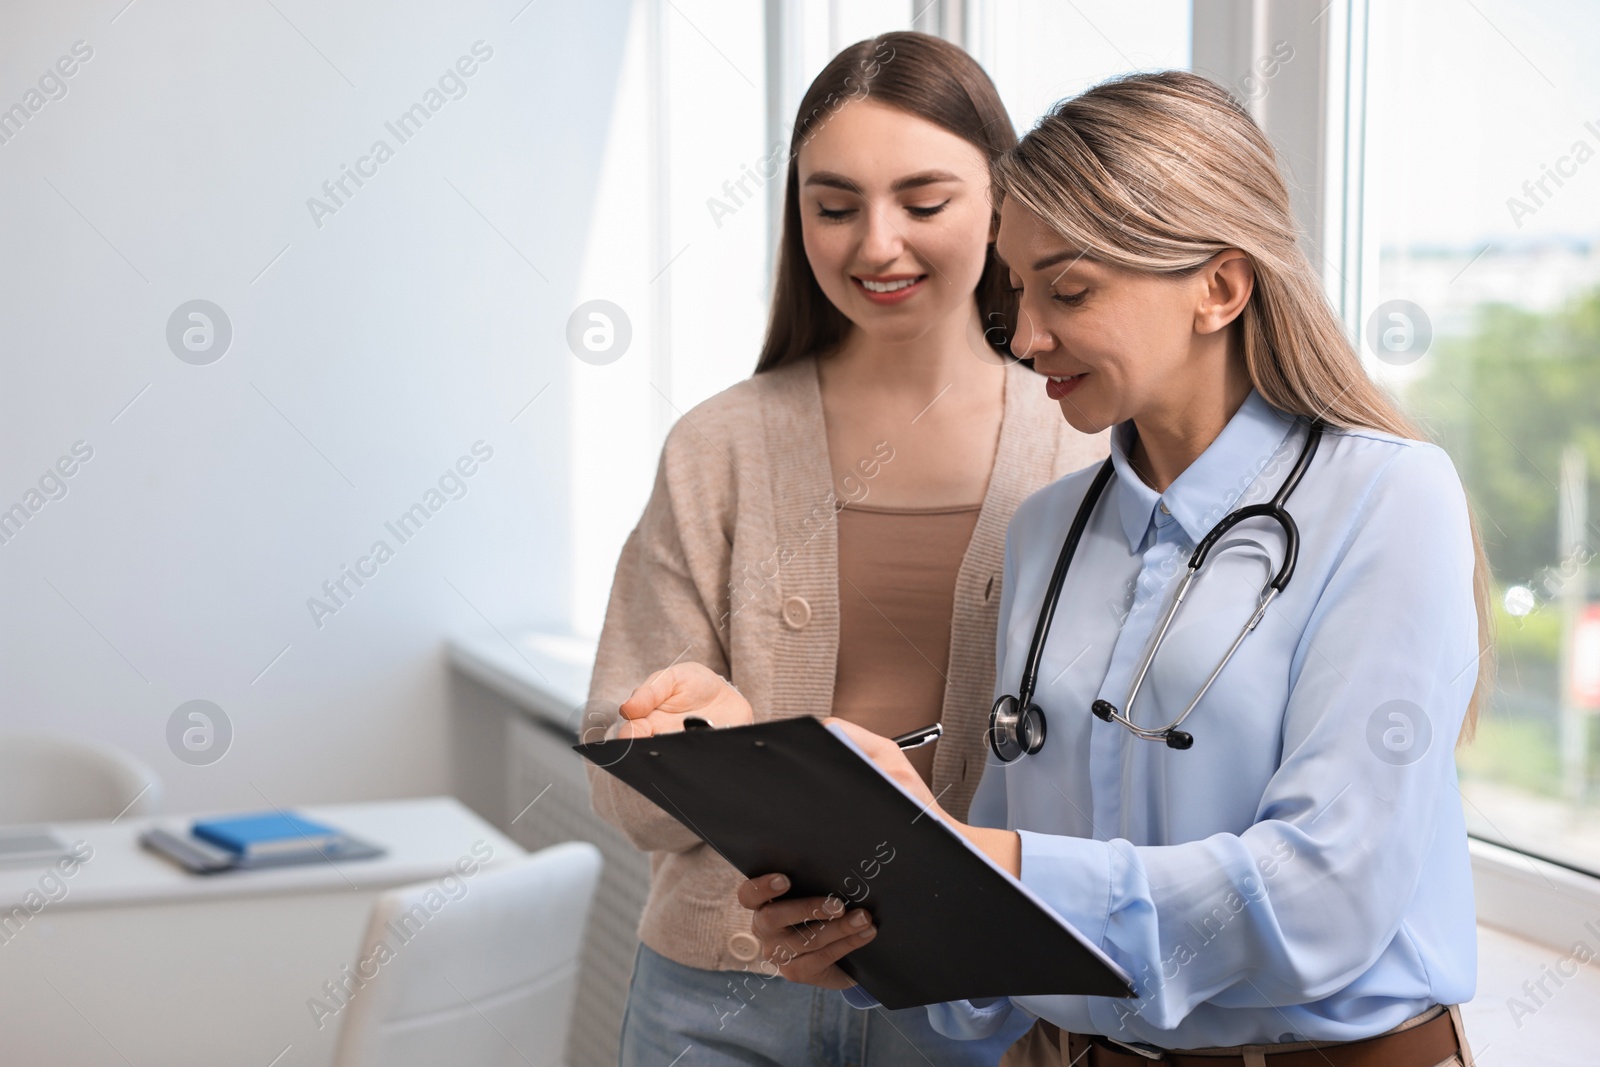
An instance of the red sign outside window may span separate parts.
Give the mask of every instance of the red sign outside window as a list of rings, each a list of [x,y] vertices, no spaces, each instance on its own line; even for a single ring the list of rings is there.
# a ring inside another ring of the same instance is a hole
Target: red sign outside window
[[[1591,604],[1579,615],[1571,637],[1571,695],[1574,704],[1585,709],[1600,710],[1600,605]]]

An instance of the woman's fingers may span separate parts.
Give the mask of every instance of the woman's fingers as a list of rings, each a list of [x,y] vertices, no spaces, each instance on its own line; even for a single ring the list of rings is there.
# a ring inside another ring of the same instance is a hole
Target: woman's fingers
[[[789,958],[797,960],[802,956],[820,951],[843,940],[852,939],[857,945],[871,939],[856,936],[875,932],[869,913],[860,908],[842,912],[834,911],[825,913],[818,907],[790,922],[766,916],[776,906],[770,905],[753,916],[752,929],[777,961]]]
[[[674,677],[668,673],[673,669],[669,668],[653,673],[633,691],[627,699],[622,702],[619,709],[624,719],[637,719],[645,717],[661,706],[670,696],[674,688]]]
[[[835,898],[810,898],[804,901],[784,901],[763,905],[752,917],[752,929],[761,943],[763,958],[776,965],[781,976],[789,980],[831,988],[845,988],[855,983],[835,964],[845,955],[871,941],[876,931],[865,911],[857,909],[832,918],[819,917],[837,913],[828,909],[825,901],[837,907],[844,906]]]
[[[831,921],[840,917],[845,911],[845,903],[836,896],[772,901],[753,909],[757,913],[752,918],[752,928],[758,935],[767,934],[778,936],[789,927],[806,923]]]
[[[824,920],[838,917],[844,910],[844,902],[836,896],[799,898],[788,900],[777,900],[789,887],[788,877],[780,873],[745,880],[735,891],[740,904],[749,910],[762,912],[761,922],[768,924],[772,930],[814,919]]]
[[[614,724],[609,739],[635,739],[653,736],[651,725],[645,720],[636,720],[624,718],[619,720]]]
[[[716,726],[744,725],[753,721],[753,712],[748,702],[719,675],[702,664],[690,662],[674,665],[652,674],[620,705],[622,718],[648,721],[656,734],[682,730],[682,715],[696,714]]]
[[[836,896],[774,900],[790,886],[786,877],[780,874],[747,880],[738,887],[739,903],[752,911],[752,931],[761,943],[763,958],[775,965],[785,979],[832,988],[846,988],[854,982],[834,964],[847,953],[869,942],[877,931],[864,909],[847,910],[845,902]]]
[[[743,907],[752,911],[787,891],[790,883],[784,874],[773,874],[750,879],[740,884],[736,891],[737,898]]]
[[[845,989],[857,983],[836,966],[837,962],[846,955],[870,942],[875,933],[875,927],[868,926],[858,933],[842,932],[836,940],[797,957],[790,963],[779,967],[780,975],[788,980],[835,989]]]
[[[890,739],[877,734],[857,724],[841,718],[830,716],[821,720],[824,726],[839,726],[862,750],[867,756],[880,765],[899,765],[902,761],[909,767],[909,760],[905,759],[903,750]]]
[[[840,727],[862,751],[873,762],[929,809],[946,818],[931,790],[910,762],[905,753],[892,739],[883,737],[847,720],[828,716],[822,720],[824,725]]]

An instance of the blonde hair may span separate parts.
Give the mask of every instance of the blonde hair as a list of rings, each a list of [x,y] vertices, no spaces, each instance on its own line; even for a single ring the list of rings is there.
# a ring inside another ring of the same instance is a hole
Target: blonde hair
[[[1302,248],[1287,189],[1269,140],[1240,104],[1221,87],[1191,72],[1168,71],[1115,78],[1061,103],[994,166],[996,198],[1013,198],[1094,258],[1127,270],[1176,275],[1194,272],[1223,249],[1239,249],[1249,256],[1254,268],[1254,291],[1235,324],[1249,378],[1263,398],[1280,410],[1345,427],[1365,427],[1419,441],[1427,438],[1370,377],[1325,297],[1316,271]],[[1475,556],[1474,591],[1481,646],[1477,679],[1458,741],[1470,741],[1481,709],[1492,696],[1494,673],[1490,571],[1476,522],[1468,513]]]

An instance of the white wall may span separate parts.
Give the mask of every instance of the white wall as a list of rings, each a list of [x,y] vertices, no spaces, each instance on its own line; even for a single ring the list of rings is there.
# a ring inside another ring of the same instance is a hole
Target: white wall
[[[26,121],[0,127],[0,508],[23,504],[46,470],[81,440],[93,455],[0,548],[0,730],[60,732],[102,739],[138,754],[164,777],[170,810],[430,793],[449,788],[443,639],[458,628],[567,625],[570,608],[570,390],[580,364],[564,343],[567,314],[596,287],[593,216],[632,12],[623,0],[562,4],[498,2],[316,4],[305,0],[69,4],[33,0],[0,10],[0,109],[40,102],[27,94],[60,57],[93,51]],[[180,361],[165,340],[169,315],[197,297],[219,304],[233,324],[231,347],[207,366]],[[168,749],[168,720],[180,703],[215,701],[236,735],[221,761],[191,767]],[[480,440],[494,453],[406,544],[385,529]],[[493,53],[404,145],[386,128],[481,40]],[[396,552],[334,615],[315,621],[306,601],[381,538]],[[382,138],[395,154],[318,227],[306,202]],[[626,245],[605,250],[612,271],[643,273],[648,250]],[[611,196],[641,196],[645,174]]]
[[[768,5],[740,0],[610,0],[567,6],[523,0],[315,4],[308,0],[11,2],[0,14],[0,598],[0,731],[54,731],[105,740],[142,756],[165,780],[170,811],[441,792],[451,787],[444,638],[456,633],[597,633],[618,549],[645,501],[664,431],[696,402],[750,373],[764,322],[770,253],[766,193],[747,181],[793,117],[767,124]],[[796,97],[832,47],[912,20],[905,0],[844,5],[796,0],[790,94]],[[193,299],[221,306],[234,334],[225,355],[204,365],[182,361],[168,345],[168,319]],[[633,338],[617,360],[579,359],[567,345],[568,316],[591,299],[619,306]],[[169,733],[176,709],[196,699],[215,703],[235,733],[220,761],[191,766]],[[480,440],[494,455],[406,544],[386,529]],[[404,144],[389,128],[480,40],[492,53]],[[1032,16],[989,19],[997,76],[1009,94],[1036,92],[1008,29]],[[395,554],[341,604],[322,593],[381,538]],[[93,451],[54,501],[27,494],[78,441]],[[394,153],[357,187],[345,176],[382,138]],[[1159,42],[1187,38],[1181,4],[1168,7]],[[1116,22],[1112,54],[1146,39]],[[21,529],[7,529],[4,509],[21,504]],[[738,185],[737,211],[712,211]],[[1074,22],[1060,32],[1105,43]],[[338,610],[314,619],[309,597]],[[345,178],[336,202],[322,185]]]

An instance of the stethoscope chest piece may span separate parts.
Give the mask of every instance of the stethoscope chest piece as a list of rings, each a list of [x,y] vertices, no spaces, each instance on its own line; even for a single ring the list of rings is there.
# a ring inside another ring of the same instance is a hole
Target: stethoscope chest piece
[[[991,749],[1003,763],[1009,763],[1024,755],[1035,755],[1044,745],[1046,731],[1045,717],[1038,705],[1030,701],[1024,710],[1016,696],[1004,695],[999,698],[992,709],[988,734]]]

